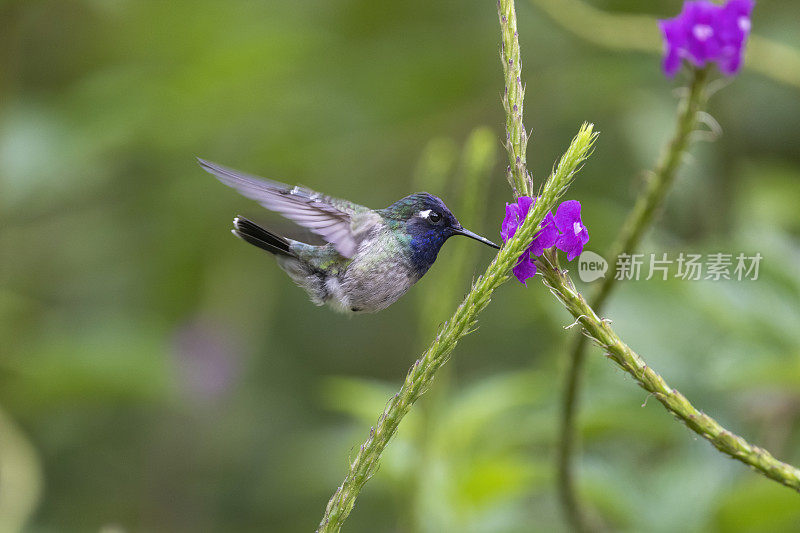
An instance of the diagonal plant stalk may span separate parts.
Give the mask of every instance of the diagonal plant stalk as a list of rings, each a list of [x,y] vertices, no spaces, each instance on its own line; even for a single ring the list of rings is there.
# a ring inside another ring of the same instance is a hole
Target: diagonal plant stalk
[[[360,447],[351,461],[349,470],[344,480],[328,503],[317,532],[338,532],[351,511],[358,495],[365,484],[377,470],[381,454],[395,433],[401,421],[415,403],[432,384],[436,372],[445,364],[460,338],[474,331],[477,326],[477,317],[489,303],[493,292],[509,278],[509,272],[520,256],[530,245],[539,225],[548,211],[554,208],[560,197],[564,194],[575,174],[589,155],[596,137],[591,124],[584,124],[574,139],[543,187],[539,199],[513,238],[506,243],[484,273],[475,282],[472,288],[450,319],[441,326],[435,338],[428,348],[410,369],[401,388],[388,402],[375,427],[371,428],[367,439]]]
[[[446,187],[456,195],[456,213],[460,220],[469,221],[470,227],[481,224],[486,217],[487,205],[485,199],[490,183],[489,179],[496,164],[497,154],[497,139],[494,132],[488,127],[478,127],[472,131],[465,143],[457,170],[448,178],[444,175],[439,181],[439,190]],[[410,532],[427,531],[426,501],[431,495],[431,472],[436,460],[436,445],[432,437],[442,420],[442,416],[446,408],[453,379],[453,365],[443,366],[437,375],[437,385],[428,394],[426,405],[421,405],[417,414],[421,415],[423,428],[419,440],[420,451],[411,491],[412,497],[408,511],[403,518],[408,522],[407,528],[399,527]],[[448,275],[439,279],[436,289],[420,292],[417,316],[421,342],[426,342],[462,295],[465,281],[474,275],[479,249],[463,245],[449,253],[447,258],[439,258],[436,262],[445,261],[442,266]],[[436,179],[430,164],[424,160],[415,190],[422,190],[430,186],[430,178]],[[436,141],[432,141],[429,146],[436,146]]]
[[[692,79],[679,104],[675,132],[672,138],[665,147],[645,187],[623,225],[606,258],[611,265],[616,264],[616,258],[623,254],[631,254],[637,249],[642,237],[660,211],[667,194],[673,183],[706,103],[706,91],[709,75],[708,69],[692,70]],[[577,439],[576,425],[578,397],[585,360],[587,338],[582,335],[576,337],[571,353],[562,404],[560,435],[557,454],[559,496],[566,518],[574,530],[581,531],[587,529],[586,519],[575,488],[574,455]],[[590,301],[592,306],[599,314],[616,284],[616,276],[609,275],[604,277],[599,288]]]
[[[776,459],[767,451],[749,443],[743,438],[727,430],[714,419],[697,409],[677,390],[669,386],[663,378],[645,363],[643,359],[620,339],[607,322],[601,318],[576,289],[571,279],[558,265],[555,250],[549,250],[540,263],[544,283],[582,327],[585,335],[601,348],[610,359],[634,378],[638,385],[653,395],[671,413],[693,431],[707,440],[720,451],[750,466],[767,477],[800,492],[800,469]]]

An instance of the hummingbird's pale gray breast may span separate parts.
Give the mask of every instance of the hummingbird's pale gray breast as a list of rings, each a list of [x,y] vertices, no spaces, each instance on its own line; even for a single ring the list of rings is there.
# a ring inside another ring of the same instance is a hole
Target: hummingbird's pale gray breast
[[[376,312],[384,309],[399,299],[421,276],[404,250],[403,236],[394,232],[384,223],[378,223],[366,238],[362,240],[356,253],[346,268],[337,275],[329,277],[327,283],[331,293],[330,305],[340,311],[365,312]]]

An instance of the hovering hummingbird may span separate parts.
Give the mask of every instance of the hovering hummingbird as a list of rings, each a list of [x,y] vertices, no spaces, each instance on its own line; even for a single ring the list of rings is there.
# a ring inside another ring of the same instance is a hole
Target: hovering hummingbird
[[[291,187],[284,184],[255,177],[197,158],[202,168],[244,196],[257,201],[264,207],[280,214],[323,238],[328,244],[315,246],[274,234],[241,216],[234,217],[232,233],[243,240],[275,255],[279,265],[298,285],[307,291],[313,303],[320,305],[327,304],[339,312],[376,312],[390,306],[429,270],[445,240],[454,235],[463,235],[499,249],[493,242],[462,227],[456,218],[438,197],[424,192],[412,194],[383,209],[374,210],[348,201],[327,196],[299,186]]]

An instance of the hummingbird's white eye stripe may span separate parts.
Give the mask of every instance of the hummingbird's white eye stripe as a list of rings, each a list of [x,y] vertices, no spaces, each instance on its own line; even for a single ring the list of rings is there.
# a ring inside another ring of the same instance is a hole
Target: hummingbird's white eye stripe
[[[432,211],[432,210],[429,209],[427,210],[420,211],[419,216],[424,219],[427,219]]]

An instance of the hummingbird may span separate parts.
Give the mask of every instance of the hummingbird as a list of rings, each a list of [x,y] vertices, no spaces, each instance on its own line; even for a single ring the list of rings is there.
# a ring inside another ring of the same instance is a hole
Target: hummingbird
[[[344,313],[372,313],[386,308],[400,297],[430,269],[445,241],[455,235],[466,236],[497,249],[497,244],[463,227],[440,198],[425,192],[411,194],[382,209],[374,210],[349,201],[335,198],[298,186],[291,186],[250,175],[197,158],[201,167],[229,187],[316,234],[326,242],[322,245],[312,245],[278,235],[241,216],[234,217],[232,233],[239,238],[276,256],[278,264],[296,284],[306,290],[312,302],[317,305],[327,304],[336,311]]]

